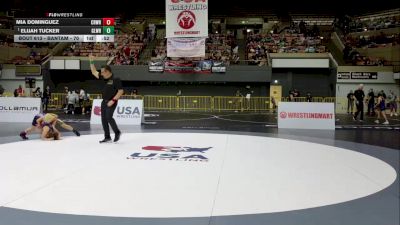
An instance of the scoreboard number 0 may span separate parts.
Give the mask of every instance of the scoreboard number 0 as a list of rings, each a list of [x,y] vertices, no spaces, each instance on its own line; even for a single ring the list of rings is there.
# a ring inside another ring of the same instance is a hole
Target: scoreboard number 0
[[[108,35],[113,35],[114,33],[114,26],[103,26],[103,34]]]
[[[114,26],[114,22],[115,22],[114,18],[103,18],[103,26]]]

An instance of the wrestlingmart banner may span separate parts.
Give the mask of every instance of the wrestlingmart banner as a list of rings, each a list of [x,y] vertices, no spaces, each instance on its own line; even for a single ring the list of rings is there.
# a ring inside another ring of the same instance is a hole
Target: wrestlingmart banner
[[[170,57],[205,57],[205,45],[206,39],[204,38],[168,38],[167,41],[167,56]]]
[[[335,130],[335,120],[334,103],[326,103],[304,102],[279,102],[278,109],[278,128],[303,129],[312,129],[331,130]]]
[[[166,0],[166,38],[179,37],[208,37],[208,0],[187,0],[183,1],[179,0]]]

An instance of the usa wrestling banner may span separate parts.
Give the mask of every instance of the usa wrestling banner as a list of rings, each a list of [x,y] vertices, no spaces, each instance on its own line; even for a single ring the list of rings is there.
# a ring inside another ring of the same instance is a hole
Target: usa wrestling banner
[[[166,0],[166,38],[179,37],[208,37],[208,0],[195,1],[189,0],[182,1],[180,0]]]

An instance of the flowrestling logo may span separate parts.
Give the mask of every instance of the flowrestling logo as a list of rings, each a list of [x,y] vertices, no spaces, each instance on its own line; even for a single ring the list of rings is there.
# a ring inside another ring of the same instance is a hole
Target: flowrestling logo
[[[283,119],[332,119],[333,117],[333,113],[313,113],[295,112],[280,112],[280,118]]]
[[[199,148],[197,147],[191,147],[169,146],[147,146],[143,147],[141,152],[135,152],[130,155],[127,159],[143,160],[154,160],[175,161],[179,161],[200,162],[208,162],[209,160],[206,155],[207,151],[209,151],[212,147]]]

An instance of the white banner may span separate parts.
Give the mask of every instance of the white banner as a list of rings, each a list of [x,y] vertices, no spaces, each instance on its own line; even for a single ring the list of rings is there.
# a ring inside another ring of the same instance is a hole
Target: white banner
[[[167,57],[205,57],[205,46],[206,38],[168,38],[167,41]]]
[[[133,100],[123,99],[118,101],[118,104],[113,116],[113,117],[118,125],[140,125],[144,121],[143,100]],[[101,124],[101,105],[102,99],[94,99],[93,102],[91,117],[90,124]]]
[[[0,122],[32,122],[35,115],[40,114],[41,103],[41,99],[39,98],[11,97],[0,97]]]
[[[272,68],[329,68],[329,59],[314,59],[316,58],[310,59],[299,59],[277,58],[273,58],[272,61]]]
[[[166,0],[166,38],[177,37],[208,37],[208,0],[187,0],[183,1],[179,0]]]
[[[334,103],[324,103],[302,102],[279,102],[278,111],[278,128],[308,129],[320,129],[335,130],[335,122]]]

